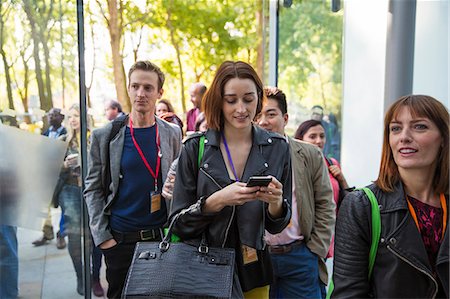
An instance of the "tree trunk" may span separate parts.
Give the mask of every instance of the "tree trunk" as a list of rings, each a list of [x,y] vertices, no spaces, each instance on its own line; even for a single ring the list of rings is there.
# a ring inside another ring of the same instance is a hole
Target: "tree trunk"
[[[180,80],[181,92],[180,90],[181,95],[181,99],[183,114],[186,113],[186,101],[184,93],[184,87],[183,68],[181,58],[180,48],[179,45],[175,39],[175,35],[174,32],[175,30],[171,22],[171,8],[173,4],[173,1],[171,0],[169,6],[167,10],[167,25],[170,31],[170,36],[172,44],[174,47],[176,51],[177,60],[180,72]]]
[[[45,66],[45,85],[47,92],[47,100],[54,106],[52,95],[51,81],[50,74],[50,57],[48,45],[48,40],[45,36],[45,33],[41,31],[41,43],[43,47]],[[42,28],[39,29],[42,30]]]
[[[35,64],[35,70],[39,96],[40,100],[40,108],[45,111],[49,111],[52,107],[52,102],[48,100],[45,90],[44,83],[42,76],[42,71],[40,62],[39,47],[38,33],[36,29],[36,24],[34,18],[33,12],[30,6],[29,0],[24,0],[24,9],[26,13],[28,20],[29,20],[32,34],[31,34],[33,42],[33,57]]]
[[[5,39],[4,36],[4,26],[3,15],[0,15],[0,54],[1,54],[4,66],[6,83],[7,90],[8,104],[9,108],[13,110],[14,110],[14,104],[12,94],[11,82],[10,71],[10,65],[8,64],[6,54],[3,47]],[[1,6],[1,1],[0,4]]]
[[[29,72],[28,61],[29,60],[25,59],[25,52],[23,52],[20,54],[24,56],[22,56],[22,60],[24,67],[24,82],[23,95],[21,92],[21,98],[24,109],[25,112],[29,112],[28,107],[28,90],[29,76]]]
[[[18,87],[20,86],[20,85],[17,79],[16,74],[13,68],[13,76],[12,76],[21,100],[25,112],[29,112],[28,107],[28,96],[29,74],[29,69],[28,62],[31,57],[30,55],[27,59],[25,54],[26,50],[29,47],[25,46],[24,47],[19,53],[23,64],[24,77],[23,75],[23,88]],[[27,114],[24,118],[24,119],[27,124],[31,124],[31,119]]]
[[[8,101],[8,105],[10,109],[14,110],[14,104],[12,95],[11,82],[10,71],[9,73],[10,67],[7,62],[6,54],[1,46],[0,51],[4,65],[6,82]]]
[[[130,100],[127,92],[127,88],[125,72],[123,65],[123,58],[121,52],[121,45],[122,31],[121,24],[119,24],[119,13],[117,5],[117,0],[108,0],[108,10],[110,18],[108,24],[110,36],[110,41],[112,53],[113,67],[114,79],[118,101],[120,102],[124,110],[128,112],[130,111]]]
[[[94,73],[96,68],[96,54],[97,50],[96,41],[94,30],[94,22],[92,18],[92,14],[90,14],[89,20],[90,30],[90,34],[93,52],[92,50],[92,68],[90,74],[90,79],[89,83],[86,84],[86,89],[87,103],[88,107],[92,107],[90,92],[93,84]]]

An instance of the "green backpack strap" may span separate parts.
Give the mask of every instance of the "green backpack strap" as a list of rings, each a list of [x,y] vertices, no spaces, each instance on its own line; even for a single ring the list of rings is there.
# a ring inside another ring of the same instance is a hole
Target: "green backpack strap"
[[[368,275],[370,280],[373,269],[376,257],[379,242],[381,233],[381,223],[380,212],[378,202],[373,192],[369,188],[365,187],[366,188],[361,188],[365,193],[369,199],[371,204],[372,226],[372,241],[369,256],[369,273]]]
[[[200,138],[199,146],[198,159],[198,166],[200,169],[200,166],[204,151],[205,137],[203,134]],[[176,243],[180,241],[181,240],[179,237],[172,233],[171,238],[171,243]],[[168,228],[164,228],[164,235],[167,235],[168,231]]]
[[[205,136],[206,135],[202,135],[200,138],[199,144],[198,161],[198,168],[200,168],[201,162],[204,152]]]
[[[376,257],[379,242],[381,233],[381,220],[379,207],[378,202],[373,192],[369,188],[365,187],[358,190],[364,191],[370,202],[371,206],[371,211],[372,233],[372,240],[370,249],[369,254],[368,277],[370,281]],[[331,295],[334,289],[334,283],[332,279],[331,281],[328,290],[326,298],[329,299],[331,298]]]

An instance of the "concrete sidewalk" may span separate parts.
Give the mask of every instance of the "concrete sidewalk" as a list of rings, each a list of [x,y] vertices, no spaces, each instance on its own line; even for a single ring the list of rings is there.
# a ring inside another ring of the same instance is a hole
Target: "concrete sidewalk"
[[[69,299],[75,299],[84,298],[76,292],[76,277],[72,262],[67,248],[60,250],[56,248],[56,243],[55,239],[51,241],[46,245],[38,247],[33,246],[32,242],[41,236],[43,232],[19,228],[17,233],[19,250],[19,298],[27,298],[34,299],[38,298],[49,299],[58,299],[62,298]],[[105,279],[105,266],[103,261],[101,271],[101,275],[102,285],[106,293],[107,283]],[[92,298],[96,298],[92,293]]]

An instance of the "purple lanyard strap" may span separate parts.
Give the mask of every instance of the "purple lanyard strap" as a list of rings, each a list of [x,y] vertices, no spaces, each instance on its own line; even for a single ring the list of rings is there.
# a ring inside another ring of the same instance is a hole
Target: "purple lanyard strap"
[[[239,179],[233,163],[230,151],[229,150],[227,142],[223,132],[221,132],[222,137],[224,144],[226,152],[227,152],[228,160],[232,169],[235,179],[238,183],[240,181]]]

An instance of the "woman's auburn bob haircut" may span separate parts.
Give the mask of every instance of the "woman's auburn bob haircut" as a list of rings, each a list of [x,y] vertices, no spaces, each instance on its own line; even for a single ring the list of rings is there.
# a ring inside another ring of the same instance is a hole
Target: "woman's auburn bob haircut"
[[[265,96],[263,90],[263,85],[261,80],[252,66],[247,63],[240,61],[225,61],[219,67],[212,82],[210,87],[205,94],[202,101],[202,110],[205,114],[208,127],[215,130],[219,130],[223,127],[224,121],[223,112],[222,114],[224,86],[229,80],[235,78],[252,80],[256,85],[258,101],[257,108],[255,116],[261,112],[262,107]]]
[[[433,178],[432,187],[436,193],[441,193],[448,194],[449,190],[449,114],[445,106],[433,97],[425,95],[407,95],[399,98],[389,109],[386,113],[384,121],[384,133],[380,169],[378,179],[374,182],[379,188],[386,192],[392,192],[396,183],[401,180],[397,166],[393,158],[393,154],[391,149],[389,140],[390,132],[389,127],[391,122],[397,118],[401,107],[407,107],[413,117],[422,117],[427,118],[436,125],[440,132],[443,142],[438,154],[435,172]]]

